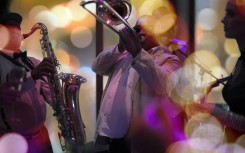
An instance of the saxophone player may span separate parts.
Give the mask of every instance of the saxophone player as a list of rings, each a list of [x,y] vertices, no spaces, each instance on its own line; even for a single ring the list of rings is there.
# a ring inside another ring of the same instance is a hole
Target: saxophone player
[[[0,15],[0,36],[1,34],[0,43],[0,137],[4,136],[5,134],[15,132],[24,137],[28,145],[27,153],[53,153],[53,151],[47,129],[44,125],[46,114],[46,108],[45,101],[51,105],[51,98],[48,83],[47,85],[46,77],[56,72],[51,59],[45,58],[41,61],[34,58],[26,56],[26,52],[20,51],[21,42],[23,41],[23,37],[20,26],[22,21],[22,17],[16,13],[5,12]],[[22,84],[22,88],[17,90],[10,88],[10,85],[16,80],[11,80],[12,77],[9,77],[11,70],[15,69],[17,68],[21,68],[25,70],[26,77]],[[8,31],[9,36],[4,31]]]

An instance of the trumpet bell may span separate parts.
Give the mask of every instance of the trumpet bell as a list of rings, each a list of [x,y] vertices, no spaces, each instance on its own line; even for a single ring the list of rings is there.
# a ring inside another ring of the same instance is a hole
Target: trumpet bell
[[[123,23],[116,15],[103,5],[99,5],[97,13],[97,15],[103,19],[106,23],[112,26],[116,26]],[[123,1],[115,1],[108,4],[125,20],[127,20],[129,18],[131,11],[131,6],[127,3]]]
[[[118,33],[118,30],[122,27],[121,24],[128,27],[128,28],[132,29],[126,20],[128,19],[131,13],[131,4],[130,0],[85,0],[80,3],[81,6],[94,16],[96,17],[96,19],[104,24],[112,30],[117,33]]]

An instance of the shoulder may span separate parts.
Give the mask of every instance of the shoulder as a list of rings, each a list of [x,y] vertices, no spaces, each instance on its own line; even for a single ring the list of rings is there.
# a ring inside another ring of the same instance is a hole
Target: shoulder
[[[179,60],[179,59],[176,55],[172,54],[172,53],[167,47],[163,47],[159,46],[155,48],[153,52],[153,56],[156,57],[166,59]]]

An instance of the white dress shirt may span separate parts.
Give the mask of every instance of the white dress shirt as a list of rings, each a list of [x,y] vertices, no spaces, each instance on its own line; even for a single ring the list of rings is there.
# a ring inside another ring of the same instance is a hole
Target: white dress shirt
[[[134,58],[126,50],[122,53],[118,52],[116,45],[107,48],[99,54],[93,64],[92,68],[97,74],[110,76],[103,96],[99,114],[97,121],[96,138],[98,135],[106,136],[112,138],[123,138],[129,131],[130,127],[132,124],[132,116],[143,113],[145,107],[150,103],[168,101],[168,95],[172,88],[177,82],[178,78],[178,74],[171,73],[181,67],[177,57],[166,53],[166,49],[160,47],[156,47],[147,52],[143,50]],[[176,115],[173,111],[172,115]]]

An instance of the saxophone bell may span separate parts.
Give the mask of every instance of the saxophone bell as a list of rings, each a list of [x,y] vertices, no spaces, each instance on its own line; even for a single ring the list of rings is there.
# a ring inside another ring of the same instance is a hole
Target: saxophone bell
[[[58,133],[62,151],[66,150],[70,153],[81,153],[83,149],[83,145],[86,140],[85,127],[80,113],[79,100],[79,93],[80,85],[86,82],[86,79],[81,76],[73,74],[66,73],[62,73],[58,74],[57,68],[59,68],[59,63],[56,57],[50,40],[49,41],[48,31],[47,27],[42,23],[38,23],[34,25],[29,33],[23,35],[24,38],[28,38],[31,35],[37,30],[40,29],[40,34],[42,34],[42,38],[39,40],[42,49],[43,57],[47,57],[52,58],[52,60],[56,69],[56,73],[51,75],[52,76],[47,77],[48,81],[48,84],[50,88],[52,101],[52,108],[54,111],[54,116],[56,117],[58,124],[58,128],[62,131]],[[61,140],[62,136],[64,139],[65,145],[63,145]]]

